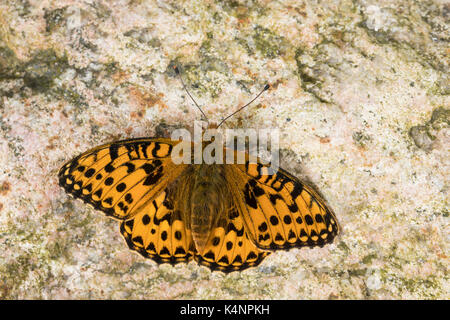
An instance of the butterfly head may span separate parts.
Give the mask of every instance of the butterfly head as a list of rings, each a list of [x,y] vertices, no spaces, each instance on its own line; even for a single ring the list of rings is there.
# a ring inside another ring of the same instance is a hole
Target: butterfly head
[[[214,122],[208,122],[207,130],[208,129],[218,129],[219,125],[218,127],[218,123]]]

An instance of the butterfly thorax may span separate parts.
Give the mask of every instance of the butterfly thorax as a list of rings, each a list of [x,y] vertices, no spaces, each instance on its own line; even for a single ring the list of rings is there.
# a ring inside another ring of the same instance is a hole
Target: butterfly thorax
[[[195,172],[193,182],[193,186],[190,201],[190,219],[193,239],[198,252],[202,252],[207,242],[210,235],[210,231],[216,223],[216,219],[221,216],[226,209],[227,204],[231,202],[231,195],[227,187],[224,170],[224,166],[204,164],[193,166]]]

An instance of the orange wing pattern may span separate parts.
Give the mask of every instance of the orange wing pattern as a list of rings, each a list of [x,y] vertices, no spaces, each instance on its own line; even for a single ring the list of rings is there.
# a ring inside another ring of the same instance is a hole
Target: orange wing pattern
[[[312,189],[285,171],[281,168],[273,175],[267,174],[267,167],[259,163],[252,164],[247,161],[245,165],[233,165],[229,167],[228,173],[233,176],[226,180],[236,184],[230,188],[240,190],[235,195],[240,206],[244,220],[253,241],[259,248],[268,250],[279,249],[287,249],[292,247],[315,246],[321,246],[332,241],[337,234],[339,228],[333,212],[325,204],[323,199]]]
[[[172,180],[184,170],[184,165],[175,166],[170,159],[170,153],[174,144],[171,140],[159,139],[143,139],[127,140],[103,145],[85,152],[64,165],[59,172],[59,183],[68,193],[102,211],[108,215],[118,219],[125,219],[134,215]]]
[[[206,247],[202,254],[197,254],[194,259],[203,265],[205,265],[214,270],[217,269],[221,271],[226,272],[241,270],[258,265],[270,252],[261,250],[249,239],[248,232],[245,227],[242,216],[238,211],[236,207],[231,206],[227,214],[219,218],[216,226],[211,230],[208,242]]]
[[[168,262],[173,264],[192,260],[195,250],[190,229],[186,224],[180,211],[175,210],[170,191],[166,189],[158,195],[144,207],[131,219],[123,221],[120,226],[120,231],[127,243],[130,249],[135,250],[146,258],[150,258],[160,263]]]

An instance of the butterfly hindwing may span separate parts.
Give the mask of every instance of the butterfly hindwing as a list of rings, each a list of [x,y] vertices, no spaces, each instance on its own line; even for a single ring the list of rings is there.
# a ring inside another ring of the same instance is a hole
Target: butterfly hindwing
[[[324,200],[311,188],[280,168],[275,174],[269,174],[268,167],[258,163],[251,164],[248,160],[245,165],[231,166],[231,174],[241,192],[241,197],[240,201],[245,222],[253,241],[260,249],[287,249],[292,247],[315,246],[321,246],[332,241],[338,232],[338,226],[333,212],[325,204]]]
[[[143,138],[120,141],[110,144],[103,145],[85,152],[64,165],[59,172],[59,184],[70,194],[80,199],[111,216],[118,219],[125,219],[132,216],[161,190],[184,169],[183,165],[173,166],[170,156],[174,142],[166,139],[157,139]]]
[[[192,259],[195,249],[193,245],[191,232],[181,212],[175,209],[174,202],[170,190],[166,188],[144,207],[131,219],[123,221],[120,226],[120,231],[127,243],[130,249],[135,250],[146,258],[150,258],[159,263],[173,263],[186,262]]]
[[[223,216],[217,219],[217,223],[210,232],[208,241],[206,246],[201,254],[196,254],[195,259],[198,263],[205,265],[214,270],[217,269],[226,272],[241,270],[258,265],[270,252],[261,250],[249,239],[242,216],[239,212],[236,206],[230,204],[228,212],[224,212]]]
[[[124,237],[129,247],[144,256],[152,259],[159,263],[167,262],[171,263],[186,262],[193,258],[199,263],[212,269],[227,272],[245,269],[259,264],[269,253],[260,249],[249,239],[242,216],[233,203],[227,203],[223,207],[227,209],[218,214],[215,225],[210,229],[205,230],[207,241],[205,247],[199,252],[192,235],[189,213],[183,206],[185,199],[189,199],[193,181],[192,170],[186,170],[172,183],[130,219],[123,221],[120,228],[121,233]],[[222,200],[233,198],[223,195]]]

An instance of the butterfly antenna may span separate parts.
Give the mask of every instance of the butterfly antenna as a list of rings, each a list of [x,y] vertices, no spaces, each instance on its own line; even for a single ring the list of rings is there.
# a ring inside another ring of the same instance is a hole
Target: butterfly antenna
[[[199,106],[190,93],[187,88],[184,82],[179,70],[177,66],[174,66],[175,73],[177,74],[181,81],[182,85],[184,89],[187,93],[196,106],[200,111],[208,123],[209,123],[209,121],[207,117],[203,111]]]
[[[248,106],[253,102],[264,92],[270,88],[270,85],[268,84],[266,84],[262,91],[249,102],[231,114],[226,117],[221,121],[217,127],[219,127],[228,119]]]

